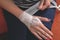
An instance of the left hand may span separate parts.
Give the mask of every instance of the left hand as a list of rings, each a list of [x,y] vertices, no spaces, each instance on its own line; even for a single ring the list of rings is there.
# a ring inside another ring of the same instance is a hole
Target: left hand
[[[36,36],[39,40],[44,40],[41,38],[44,38],[46,40],[52,40],[53,39],[52,35],[53,37],[53,33],[44,25],[41,21],[48,22],[50,22],[52,20],[45,17],[35,16],[34,16],[32,21],[32,25],[29,27],[28,28],[31,32],[32,34]],[[40,21],[39,21],[39,20],[40,20]]]
[[[41,3],[39,7],[37,7],[41,10],[44,10],[50,6],[50,0],[41,0]]]

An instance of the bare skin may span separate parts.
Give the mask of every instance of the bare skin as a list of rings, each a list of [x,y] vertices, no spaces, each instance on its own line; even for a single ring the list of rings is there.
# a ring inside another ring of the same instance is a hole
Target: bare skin
[[[39,7],[37,7],[41,10],[44,10],[50,6],[50,0],[42,0],[42,1]]]
[[[37,24],[38,26],[37,27],[33,26],[30,26],[32,27],[28,29],[40,40],[42,40],[42,38],[46,39],[50,38],[48,39],[52,39],[53,34],[52,33],[48,28],[45,28],[47,27],[42,24]],[[23,11],[14,4],[13,1],[9,0],[0,0],[0,6],[6,10],[8,11],[19,19],[19,16],[25,11]],[[50,5],[50,1],[48,0],[43,0],[43,1],[39,7],[40,10],[44,10],[45,9]],[[50,19],[43,17],[38,16],[34,16],[34,17],[38,17],[41,21],[44,21],[49,22],[50,20]],[[48,5],[46,4],[49,3]],[[37,21],[37,23],[38,23],[38,22]]]

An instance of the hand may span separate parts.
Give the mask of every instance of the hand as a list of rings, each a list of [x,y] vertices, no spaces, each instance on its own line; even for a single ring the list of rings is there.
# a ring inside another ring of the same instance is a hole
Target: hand
[[[29,28],[28,29],[40,40],[42,40],[43,37],[45,40],[50,39],[52,39],[53,34],[52,33],[47,27],[46,29],[46,25],[45,27],[41,22],[40,24],[38,20],[36,23],[36,24],[33,25],[32,23],[32,26]],[[43,17],[34,16],[38,18],[42,21],[50,22],[48,21],[50,21],[50,19]],[[36,19],[35,18],[35,20],[36,20]]]
[[[50,0],[41,0],[41,3],[39,7],[37,7],[41,10],[46,10],[44,9],[49,8],[50,4]]]
[[[44,27],[44,24],[40,21],[44,21],[49,22],[50,20],[50,19],[42,17],[37,16],[33,16],[25,12],[23,13],[19,16],[19,18],[21,21],[22,22],[23,22],[30,31],[40,40],[42,40],[42,38],[47,39],[45,40],[50,39],[52,39],[53,34],[52,33],[48,28],[47,29],[45,25]]]

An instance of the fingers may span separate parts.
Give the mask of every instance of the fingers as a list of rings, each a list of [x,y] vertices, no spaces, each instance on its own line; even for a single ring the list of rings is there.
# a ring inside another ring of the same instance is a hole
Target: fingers
[[[46,32],[52,36],[53,36],[52,32],[47,28],[43,25],[43,23],[37,18],[35,18],[33,22],[34,26],[36,26],[40,27],[41,28]],[[36,28],[37,27],[35,27],[35,28]],[[37,30],[38,30],[38,29],[37,28]],[[40,30],[41,30],[41,29],[40,28]]]
[[[45,17],[38,17],[41,21],[50,22],[52,20]]]
[[[48,38],[41,33],[37,31],[38,34],[43,38],[47,40]]]
[[[39,8],[41,11],[44,3],[44,0],[41,0],[41,2]]]
[[[38,17],[41,21],[50,22],[52,20],[46,17],[35,16],[33,17]]]
[[[50,4],[50,3],[51,2],[46,0],[43,7],[42,6],[42,10],[46,10],[44,9],[49,8]]]
[[[50,30],[48,30],[45,28],[45,26],[42,27],[40,23],[40,26],[34,26],[34,27],[33,26],[30,29],[31,32],[39,39],[42,40],[42,38],[43,38],[47,40],[47,39],[50,39],[51,40],[52,38]],[[41,38],[41,37],[43,37]]]
[[[40,24],[40,27],[46,32],[52,36],[53,36],[53,33],[47,28],[42,24]]]
[[[53,36],[52,32],[47,28],[45,27],[41,21],[37,18],[33,19],[36,21],[32,22],[35,24],[33,25],[40,27],[40,31],[41,29],[41,28],[47,33],[52,36]],[[35,28],[38,30],[36,26]]]
[[[43,25],[41,21],[36,17],[37,18],[33,19],[32,23],[33,21],[33,25],[30,25],[33,27],[29,28],[32,33],[39,39],[42,40],[43,37],[45,39],[50,39],[51,40],[53,35],[51,31]],[[41,37],[42,37],[42,38],[41,38]]]
[[[46,10],[44,9],[49,8],[50,4],[50,1],[48,0],[42,0],[40,5],[39,8],[41,10]]]
[[[31,31],[39,40],[43,40],[42,39],[32,28],[33,31]]]
[[[49,33],[39,27],[37,26],[36,25],[36,29],[39,34],[42,38],[46,39],[50,38],[48,39],[52,39],[51,35],[49,34],[47,34]]]

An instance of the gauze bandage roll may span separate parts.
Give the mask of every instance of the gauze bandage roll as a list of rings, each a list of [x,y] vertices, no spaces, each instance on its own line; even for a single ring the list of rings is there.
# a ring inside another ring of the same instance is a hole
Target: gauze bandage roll
[[[42,23],[38,17],[35,17],[25,12],[23,12],[19,17],[20,21],[24,23],[25,25],[29,27],[32,26],[36,26],[40,24],[42,24]]]

